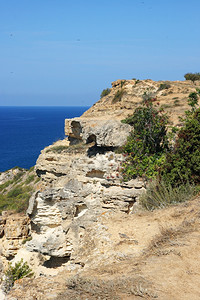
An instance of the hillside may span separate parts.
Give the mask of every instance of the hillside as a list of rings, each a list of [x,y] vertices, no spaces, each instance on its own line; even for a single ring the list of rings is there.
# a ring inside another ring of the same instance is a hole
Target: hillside
[[[148,79],[146,80],[117,80],[112,83],[112,87],[109,94],[105,96],[98,101],[87,111],[83,114],[81,118],[92,118],[94,117],[98,119],[112,119],[112,118],[121,120],[132,114],[136,107],[141,104],[144,93],[149,94],[156,98],[159,103],[170,116],[171,121],[175,124],[179,123],[178,117],[183,115],[185,110],[188,109],[187,101],[189,93],[196,91],[196,88],[200,88],[200,81],[193,82],[189,80],[187,81],[155,81]],[[117,91],[122,91],[119,96],[115,98],[115,95],[119,92]]]
[[[124,182],[120,170],[126,157],[118,149],[124,144],[132,129],[129,124],[124,124],[120,121],[130,115],[147,95],[156,99],[155,104],[163,108],[170,116],[171,124],[181,125],[178,117],[183,115],[188,106],[187,101],[189,94],[200,87],[200,82],[183,81],[167,81],[137,80],[118,80],[113,82],[108,94],[103,97],[79,118],[67,119],[65,125],[66,139],[58,141],[42,150],[33,170],[10,170],[0,175],[1,198],[10,203],[0,207],[9,212],[2,211],[0,240],[1,260],[0,267],[2,271],[7,268],[9,261],[13,263],[24,259],[34,271],[35,277],[31,279],[26,278],[18,280],[6,296],[7,300],[80,299],[137,299],[141,298],[166,300],[177,299],[200,299],[199,286],[200,266],[198,262],[200,226],[199,219],[199,195],[187,202],[151,212],[144,210],[139,203],[140,196],[146,191],[147,183],[143,178],[137,178]],[[28,193],[31,194],[25,216],[17,205],[19,200],[27,201]],[[12,209],[18,210],[17,214],[10,211]],[[16,204],[12,208],[12,200]]]

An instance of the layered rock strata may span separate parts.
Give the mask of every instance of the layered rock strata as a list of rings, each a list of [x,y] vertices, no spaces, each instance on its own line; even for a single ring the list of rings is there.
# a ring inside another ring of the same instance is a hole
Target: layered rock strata
[[[77,262],[81,263],[78,254],[80,250],[84,236],[90,228],[94,227],[99,217],[107,211],[120,211],[129,214],[137,203],[139,195],[145,190],[143,181],[134,180],[124,183],[119,172],[125,157],[114,150],[123,145],[131,131],[131,127],[118,121],[106,121],[84,120],[77,118],[66,121],[67,128],[68,139],[50,146],[44,149],[38,159],[35,167],[38,176],[42,177],[42,185],[41,190],[35,193],[30,200],[27,213],[31,219],[32,236],[32,240],[28,242],[26,247],[28,251],[36,251],[52,257],[62,257]]]
[[[26,240],[30,237],[30,219],[26,216],[18,214],[13,215],[12,212],[6,212],[5,210],[0,218],[0,239],[1,237],[0,250],[1,256],[6,258],[9,259],[13,258]]]

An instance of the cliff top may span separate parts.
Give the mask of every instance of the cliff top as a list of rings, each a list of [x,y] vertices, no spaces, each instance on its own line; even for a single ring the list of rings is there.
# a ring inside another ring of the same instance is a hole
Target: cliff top
[[[136,107],[140,105],[143,99],[143,94],[149,95],[157,99],[157,100],[164,109],[165,111],[169,113],[170,119],[176,125],[179,121],[178,117],[183,115],[184,111],[188,109],[187,101],[189,93],[196,91],[196,88],[200,88],[200,81],[193,82],[189,80],[183,81],[154,81],[149,79],[145,80],[138,80],[135,79],[131,80],[119,80],[112,82],[112,88],[107,90],[109,93],[98,101],[88,110],[80,118],[87,118],[104,119],[102,120],[111,119],[116,119],[121,120],[132,114]]]

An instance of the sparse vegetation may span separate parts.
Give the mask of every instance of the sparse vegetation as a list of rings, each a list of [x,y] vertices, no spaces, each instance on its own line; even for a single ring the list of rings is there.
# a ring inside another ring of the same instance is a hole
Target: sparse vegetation
[[[22,243],[22,244],[26,244],[25,243],[32,240],[32,237],[30,235],[29,237],[23,240]]]
[[[126,82],[126,80],[121,80],[121,84],[120,82],[121,88],[122,88]]]
[[[32,175],[28,176],[29,177],[25,180],[25,184],[28,184],[34,181],[35,177],[33,173]]]
[[[124,89],[119,89],[121,90],[117,90],[116,94],[115,94],[113,99],[112,102],[113,104],[118,102],[121,101],[122,97],[124,94]]]
[[[21,259],[18,263],[17,261],[13,267],[10,262],[8,269],[5,273],[5,279],[3,283],[3,291],[7,293],[13,286],[15,281],[25,277],[32,277],[34,274],[28,265],[27,262],[23,262],[23,259]]]
[[[102,98],[108,95],[111,91],[111,89],[109,88],[105,89],[104,89],[101,94],[100,97],[101,98]]]
[[[146,103],[146,102],[154,100],[155,102],[156,100],[156,93],[150,89],[149,89],[143,93],[142,98],[142,103]]]
[[[165,90],[163,89],[168,89],[172,86],[168,83],[161,83],[158,89],[158,91]]]
[[[29,170],[21,169],[19,173],[18,173],[11,179],[6,181],[1,185],[0,186],[0,215],[3,210],[12,210],[18,212],[23,212],[27,209],[28,205],[28,201],[32,193],[35,184],[40,181],[40,177],[39,179],[33,172],[33,170]]]
[[[171,107],[171,105],[167,104],[163,104],[159,107],[161,107],[161,109],[166,109]]]
[[[0,191],[2,191],[7,188],[11,183],[12,185],[12,181],[10,180],[7,181],[3,184],[0,185]]]
[[[135,84],[136,86],[139,82],[140,84],[140,80],[135,78],[131,79],[134,80],[135,80]]]
[[[58,146],[54,146],[46,150],[46,153],[50,152],[59,153],[63,152],[63,151],[68,149],[69,146],[60,145]]]
[[[66,146],[62,145],[50,147],[50,148],[46,150],[46,153],[52,152],[55,153],[63,153],[61,152],[72,153],[82,151],[84,151],[88,146],[89,145],[82,143],[84,142],[80,142],[80,143],[72,145]]]
[[[6,194],[1,194],[0,197],[0,213],[4,210],[14,210],[18,212],[24,211],[27,209],[28,205],[28,201],[31,195],[31,193],[33,189],[31,186],[27,186],[23,187],[22,185],[18,185],[14,187]]]
[[[174,102],[174,106],[180,106],[181,104],[180,105],[180,100],[179,99],[175,99]]]

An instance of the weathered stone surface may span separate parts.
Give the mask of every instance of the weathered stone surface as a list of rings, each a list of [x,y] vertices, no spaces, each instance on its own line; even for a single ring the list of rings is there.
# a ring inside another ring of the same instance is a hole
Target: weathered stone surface
[[[24,240],[29,237],[30,225],[30,219],[26,216],[18,214],[10,214],[6,212],[3,212],[3,224],[0,229],[1,229],[0,250],[2,256],[7,257],[13,257],[17,252],[21,246],[23,241]]]
[[[136,188],[127,183],[122,185],[118,179],[108,179],[95,177],[89,178],[83,176],[78,179],[71,179],[65,184],[63,188],[55,187],[35,194],[35,198],[31,200],[28,212],[31,219],[32,227],[32,240],[26,243],[27,250],[32,251],[37,251],[45,255],[62,257],[71,256],[71,258],[76,257],[80,241],[80,235],[84,237],[85,231],[90,226],[96,223],[98,216],[107,211],[122,211],[126,213],[131,213],[133,206],[139,195],[144,189],[144,187]]]
[[[7,171],[1,173],[0,176],[0,185],[4,183],[9,180],[12,180],[17,174],[23,172],[17,168],[14,169],[11,169]]]
[[[65,134],[72,138],[77,138],[75,139],[81,140],[85,143],[89,143],[94,141],[98,147],[118,147],[124,145],[129,134],[131,130],[131,126],[127,124],[124,124],[119,121],[115,120],[102,120],[74,118],[75,119],[65,119]]]
[[[88,110],[81,116],[81,119],[85,119],[108,120],[121,120],[131,115],[135,109],[140,105],[143,98],[144,93],[150,94],[157,98],[158,102],[163,105],[164,109],[170,116],[170,120],[176,125],[180,123],[179,116],[183,116],[186,109],[188,110],[187,97],[191,92],[195,92],[197,87],[200,85],[197,81],[195,84],[190,81],[154,81],[149,79],[145,80],[139,80],[134,79],[130,80],[117,80],[112,83],[112,87],[109,94],[98,101]],[[113,102],[113,99],[117,91],[121,90],[123,88],[123,94],[121,100],[117,102]],[[161,84],[168,84],[169,88],[160,88]]]
[[[98,216],[107,211],[120,211],[128,214],[132,212],[135,203],[144,189],[144,184],[137,180],[125,183],[121,183],[120,167],[124,160],[124,155],[115,153],[114,149],[125,143],[127,137],[130,133],[131,127],[118,121],[92,120],[84,120],[80,118],[77,118],[66,121],[67,133],[72,144],[66,146],[61,148],[57,147],[59,142],[43,150],[37,161],[35,169],[38,175],[42,177],[44,190],[40,192],[35,193],[30,200],[27,212],[31,219],[33,239],[25,245],[29,251],[37,251],[45,255],[61,257],[69,256],[73,259],[77,258],[82,237],[86,234],[88,228],[92,226],[97,222]]]

